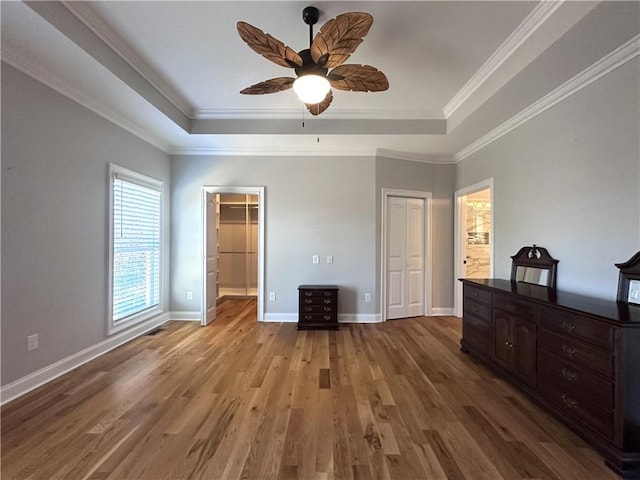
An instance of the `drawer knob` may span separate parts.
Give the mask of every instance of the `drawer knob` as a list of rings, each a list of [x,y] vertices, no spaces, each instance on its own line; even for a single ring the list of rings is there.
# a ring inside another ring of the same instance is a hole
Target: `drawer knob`
[[[570,382],[574,382],[577,378],[577,374],[565,368],[562,368],[562,374],[564,378]]]
[[[507,310],[511,312],[512,312],[517,308],[512,304],[507,304]]]
[[[575,357],[577,352],[576,349],[564,344],[562,346],[562,350],[566,355],[571,357]]]
[[[329,315],[324,315],[324,319],[328,321],[331,320],[331,316]]]
[[[325,293],[324,291],[324,296],[328,297],[331,296],[331,292],[326,291]]]
[[[568,332],[573,334],[576,328],[576,325],[572,323],[567,321],[563,321],[562,324],[563,329]]]
[[[307,312],[311,312],[312,310],[312,308],[310,307],[305,307],[305,311]]]
[[[332,303],[331,300],[332,299],[324,299],[324,303],[326,304],[330,304]]]
[[[509,350],[510,349],[513,348],[513,343],[509,342],[511,341],[506,341],[505,344]]]
[[[565,404],[566,405],[571,408],[575,408],[577,405],[577,401],[571,398],[565,394],[564,393],[560,395],[562,399]]]
[[[308,291],[306,291],[305,294],[305,296],[312,296],[312,292]]]
[[[324,311],[326,312],[330,312],[331,311],[331,307],[324,307]]]
[[[311,320],[313,318],[312,315],[306,315],[304,316],[305,320]]]
[[[311,304],[312,302],[312,300],[310,299],[305,299],[305,304]]]

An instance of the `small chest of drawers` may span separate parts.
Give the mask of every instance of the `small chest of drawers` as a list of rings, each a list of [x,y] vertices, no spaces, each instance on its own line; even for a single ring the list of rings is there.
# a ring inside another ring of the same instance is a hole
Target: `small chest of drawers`
[[[298,287],[299,295],[298,329],[322,328],[323,329],[338,329],[338,295],[339,287],[332,285],[301,285]]]

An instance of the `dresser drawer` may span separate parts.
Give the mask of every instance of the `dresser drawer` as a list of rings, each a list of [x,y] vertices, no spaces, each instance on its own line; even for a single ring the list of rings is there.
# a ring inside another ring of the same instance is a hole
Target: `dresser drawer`
[[[337,295],[337,291],[333,290],[323,290],[320,289],[316,290],[300,290],[300,298],[335,298]]]
[[[496,294],[494,297],[494,308],[507,312],[522,319],[533,321],[535,320],[535,305],[530,302],[517,299],[517,298],[508,295]]]
[[[479,302],[489,305],[491,302],[491,292],[480,288],[478,288],[465,284],[463,290],[464,303],[466,304],[468,300]]]
[[[300,304],[302,307],[307,306],[320,306],[320,307],[324,306],[331,307],[337,304],[337,300],[334,296],[324,297],[317,296],[313,297],[303,297],[301,296],[300,300]]]
[[[487,355],[491,354],[491,345],[490,322],[476,316],[465,313],[463,320],[463,337],[464,341]]]
[[[613,409],[614,405],[614,393],[613,384],[609,381],[602,378],[597,375],[578,367],[573,363],[562,359],[545,351],[540,351],[538,357],[538,371],[552,379],[556,383],[576,395],[583,397],[587,397],[591,400],[608,409]]]
[[[301,319],[305,323],[330,323],[336,321],[336,315],[331,313],[303,313]]]
[[[304,313],[330,313],[335,311],[335,303],[328,305],[309,305],[303,304],[300,310]]]
[[[550,330],[562,333],[565,337],[583,340],[613,351],[613,336],[614,328],[607,324],[587,317],[559,310],[542,307],[541,312],[540,321],[542,326]]]
[[[578,419],[591,428],[607,438],[612,440],[613,434],[613,412],[558,384],[548,377],[542,377],[538,383],[538,390],[541,394],[558,407],[564,412]]]
[[[604,376],[613,380],[614,360],[612,353],[560,334],[554,333],[541,327],[539,332],[538,343],[539,348],[571,361],[578,365],[587,368]]]
[[[491,318],[491,310],[489,305],[483,304],[476,301],[467,299],[465,297],[464,305],[464,309],[463,316],[472,315],[478,317],[485,320],[489,322]]]

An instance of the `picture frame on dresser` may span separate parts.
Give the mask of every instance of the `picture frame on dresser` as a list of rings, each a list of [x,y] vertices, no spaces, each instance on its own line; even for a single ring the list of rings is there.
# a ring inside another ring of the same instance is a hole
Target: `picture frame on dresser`
[[[618,302],[637,305],[640,305],[640,250],[628,260],[625,262],[614,264],[619,270],[619,274],[617,298]]]

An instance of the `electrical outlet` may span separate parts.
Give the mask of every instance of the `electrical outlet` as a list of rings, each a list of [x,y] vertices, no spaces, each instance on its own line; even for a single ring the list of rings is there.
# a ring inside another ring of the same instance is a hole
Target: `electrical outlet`
[[[327,255],[326,260],[328,264],[332,264],[333,262],[333,256],[331,255]]]
[[[187,294],[187,300],[193,300],[193,291],[188,291]]]
[[[270,292],[269,295],[269,301],[276,301],[276,292]]]
[[[38,349],[39,345],[39,334],[32,334],[34,335],[27,336],[27,351],[32,351]]]
[[[371,294],[367,292],[367,293],[364,294],[364,301],[367,302],[371,302]]]
[[[313,255],[312,259],[312,263],[315,264],[319,264],[319,255]]]

